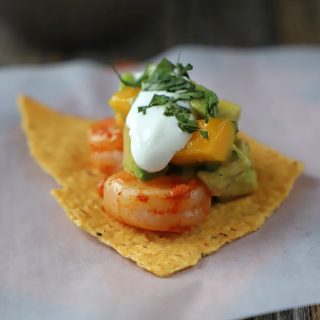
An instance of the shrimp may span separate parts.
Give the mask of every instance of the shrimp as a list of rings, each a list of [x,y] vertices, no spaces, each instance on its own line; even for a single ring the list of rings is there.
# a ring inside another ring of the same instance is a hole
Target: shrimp
[[[107,174],[111,174],[118,171],[122,169],[123,147],[123,139],[122,130],[121,126],[117,125],[115,119],[111,118],[108,118],[102,121],[96,122],[89,128],[88,138],[90,150],[90,157],[92,165]]]
[[[205,185],[199,179],[193,179],[186,182],[177,176],[164,176],[153,180],[149,182],[141,182],[133,175],[125,171],[121,171],[109,177],[104,183],[103,198],[105,212],[117,220],[125,224],[149,230],[160,231],[182,232],[188,230],[193,226],[203,221],[208,214],[211,204],[211,196]]]

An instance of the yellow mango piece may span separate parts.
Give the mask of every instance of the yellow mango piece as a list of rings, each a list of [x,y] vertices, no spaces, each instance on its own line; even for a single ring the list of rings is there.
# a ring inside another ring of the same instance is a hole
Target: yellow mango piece
[[[116,113],[118,118],[125,119],[131,107],[132,103],[134,99],[138,94],[140,90],[140,88],[136,88],[128,87],[126,86],[115,93],[108,102],[109,104]]]
[[[199,162],[210,162],[217,161],[221,162],[226,161],[229,156],[235,137],[235,127],[231,120],[218,118],[212,118],[207,123],[203,120],[198,120],[199,131],[196,131],[183,149],[176,153],[171,162],[177,165],[182,165],[193,164]],[[200,130],[209,132],[208,133],[208,139],[207,139],[200,135]]]

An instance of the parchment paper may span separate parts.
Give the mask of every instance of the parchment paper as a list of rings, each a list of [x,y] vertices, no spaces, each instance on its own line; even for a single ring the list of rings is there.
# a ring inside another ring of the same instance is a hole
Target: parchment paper
[[[0,319],[92,319],[233,319],[307,304],[320,303],[320,98],[320,48],[294,48],[247,50],[223,50],[204,47],[182,46],[164,53],[175,61],[180,53],[180,60],[194,64],[193,78],[215,90],[220,96],[241,104],[243,112],[240,127],[257,138],[288,155],[303,161],[306,168],[288,199],[260,230],[225,247],[217,253],[204,259],[196,266],[166,279],[161,279],[139,268],[73,225],[49,193],[57,184],[43,172],[29,155],[21,129],[15,98],[17,93],[28,93],[59,110],[89,117],[102,117],[110,113],[105,103],[117,86],[118,81],[111,69],[88,61],[77,61],[56,65],[1,68],[0,73],[0,303]]]

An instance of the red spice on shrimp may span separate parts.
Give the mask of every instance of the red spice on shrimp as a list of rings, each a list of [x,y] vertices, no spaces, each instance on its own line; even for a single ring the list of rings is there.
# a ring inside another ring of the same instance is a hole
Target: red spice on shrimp
[[[103,197],[104,191],[104,184],[106,179],[104,179],[98,183],[97,186],[97,190],[100,197]]]
[[[149,200],[149,196],[146,195],[142,193],[138,193],[140,194],[137,194],[136,198],[141,201],[145,202]]]
[[[192,226],[202,222],[208,215],[211,203],[211,197],[206,186],[199,180],[194,179],[187,182],[176,176],[164,176],[154,179],[149,182],[140,182],[133,174],[123,171],[111,175],[106,181],[104,187],[104,205],[106,213],[118,220],[129,225],[149,230],[162,231],[181,232],[187,230]],[[119,196],[120,190],[122,192]]]
[[[123,142],[122,127],[116,124],[115,120],[112,118],[108,118],[98,122],[93,123],[90,128],[88,134],[88,140],[90,151],[90,157],[92,165],[101,171],[109,175],[122,169],[122,165],[123,151]]]

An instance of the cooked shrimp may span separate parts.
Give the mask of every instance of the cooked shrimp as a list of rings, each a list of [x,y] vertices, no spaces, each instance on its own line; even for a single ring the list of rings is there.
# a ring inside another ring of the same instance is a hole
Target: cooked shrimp
[[[178,176],[164,176],[153,180],[149,182],[141,182],[133,175],[125,171],[121,171],[110,176],[104,183],[104,206],[106,213],[123,223],[144,229],[159,231],[164,231],[181,232],[189,229],[193,226],[204,220],[208,214],[211,203],[211,195],[203,183],[197,179],[193,179],[184,183]]]
[[[115,119],[110,118],[94,123],[90,128],[88,136],[90,150],[90,156],[92,164],[100,170],[108,174],[111,174],[118,171],[122,169],[123,143],[122,128],[116,124]]]

